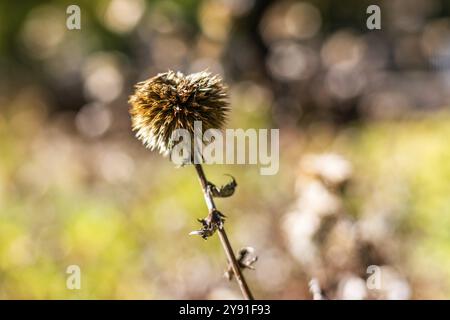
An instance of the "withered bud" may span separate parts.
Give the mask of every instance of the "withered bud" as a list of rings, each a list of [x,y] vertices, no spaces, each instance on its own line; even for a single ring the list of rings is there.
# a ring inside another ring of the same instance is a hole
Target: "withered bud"
[[[136,85],[134,94],[129,97],[131,121],[133,131],[136,131],[136,137],[152,150],[156,149],[166,156],[171,150],[176,142],[172,138],[172,133],[177,129],[186,129],[194,138],[194,121],[201,121],[203,132],[209,129],[221,129],[226,120],[229,109],[227,98],[226,88],[219,76],[213,76],[208,72],[204,71],[187,75],[180,72],[167,71]]]

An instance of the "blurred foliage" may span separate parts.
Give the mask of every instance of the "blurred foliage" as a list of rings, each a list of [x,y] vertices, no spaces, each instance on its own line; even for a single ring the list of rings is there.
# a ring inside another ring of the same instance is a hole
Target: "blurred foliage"
[[[399,234],[399,241],[402,241],[400,256],[405,259],[402,263],[404,269],[411,273],[411,278],[416,281],[431,282],[416,292],[418,298],[449,298],[449,254],[450,203],[448,197],[450,185],[448,181],[450,173],[450,165],[446,159],[450,159],[450,151],[447,140],[450,133],[448,123],[448,114],[439,114],[422,121],[409,121],[398,123],[392,122],[376,124],[364,130],[353,153],[358,157],[354,160],[358,166],[367,189],[372,188],[372,195],[363,196],[361,202],[367,201],[375,193],[383,193],[379,196],[380,206],[387,210],[392,210],[390,219],[395,232]]]
[[[218,199],[218,207],[226,214],[230,237],[235,250],[246,245],[254,247],[259,257],[255,271],[245,271],[257,298],[311,299],[307,283],[314,276],[330,298],[450,298],[450,201],[449,94],[450,3],[444,0],[338,1],[203,0],[157,1],[131,0],[77,1],[82,13],[82,29],[69,31],[65,28],[66,8],[73,1],[0,1],[0,298],[103,299],[240,298],[236,285],[223,279],[226,260],[216,237],[206,241],[187,234],[198,227],[196,219],[206,216],[206,209],[193,167],[174,168],[170,162],[144,149],[131,134],[126,101],[134,83],[169,68],[188,73],[205,69],[221,74],[229,85],[232,110],[229,128],[280,128],[280,172],[274,176],[260,176],[257,165],[206,165],[207,176],[218,185],[226,181],[225,172],[237,177],[238,191],[231,199]],[[381,265],[387,277],[382,290],[368,293],[364,284],[369,264]],[[382,31],[368,31],[365,25],[366,6],[376,2],[382,7]],[[66,289],[67,269],[71,264],[81,267],[81,290]]]

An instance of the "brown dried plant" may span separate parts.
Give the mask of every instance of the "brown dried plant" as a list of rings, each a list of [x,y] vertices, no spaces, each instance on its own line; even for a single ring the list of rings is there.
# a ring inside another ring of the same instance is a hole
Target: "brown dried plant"
[[[219,76],[213,76],[209,73],[204,71],[188,75],[178,72],[168,71],[137,84],[134,93],[129,99],[132,128],[136,133],[136,137],[152,150],[157,149],[162,155],[169,155],[175,144],[172,133],[178,129],[186,129],[194,138],[194,122],[201,121],[203,132],[209,129],[220,129],[224,126],[229,110],[226,87]],[[201,164],[194,164],[209,212],[206,218],[198,220],[202,225],[202,229],[189,233],[193,235],[199,235],[206,239],[210,237],[217,231],[228,260],[229,266],[226,274],[231,280],[231,271],[237,281],[245,299],[252,300],[253,296],[240,269],[248,267],[237,259],[233,251],[224,228],[225,217],[216,207],[213,197],[227,197],[232,195],[237,185],[234,177],[231,182],[223,187],[219,188],[207,180]],[[191,156],[191,161],[195,157]]]

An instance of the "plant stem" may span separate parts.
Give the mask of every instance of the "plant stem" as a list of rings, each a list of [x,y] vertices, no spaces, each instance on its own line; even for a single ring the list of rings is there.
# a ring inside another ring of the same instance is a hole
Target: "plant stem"
[[[222,226],[218,228],[219,237],[227,257],[228,262],[230,263],[241,291],[245,300],[254,300],[253,296],[247,284],[233,251],[224,228],[222,224]],[[202,188],[205,200],[208,207],[210,213],[217,210],[212,196],[208,190],[208,180],[207,180],[201,164],[195,164],[195,168],[197,172]]]

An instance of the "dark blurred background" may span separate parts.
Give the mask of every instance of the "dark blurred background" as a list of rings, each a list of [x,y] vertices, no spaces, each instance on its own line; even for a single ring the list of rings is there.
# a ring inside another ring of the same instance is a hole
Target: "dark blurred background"
[[[450,156],[449,137],[450,69],[450,0],[337,1],[195,0],[176,1],[102,0],[96,1],[2,1],[0,9],[0,298],[140,298],[144,299],[203,298],[240,298],[238,289],[222,277],[226,260],[216,237],[206,242],[186,235],[198,226],[196,220],[207,212],[193,168],[176,168],[167,160],[145,149],[131,132],[127,101],[135,83],[170,69],[189,73],[207,69],[222,76],[228,85],[233,109],[228,128],[280,128],[280,172],[274,176],[261,176],[257,166],[243,165],[206,166],[207,175],[218,184],[226,182],[225,172],[235,176],[239,185],[236,195],[217,204],[229,218],[227,223],[234,248],[253,246],[259,258],[255,271],[245,271],[257,298],[286,299],[312,299],[307,283],[315,278],[325,296],[334,299],[450,298]],[[81,8],[81,30],[66,29],[66,8],[74,3]],[[80,266],[82,283],[81,290],[68,290],[66,284],[68,265]],[[381,30],[367,30],[367,6],[374,4],[381,8]],[[371,269],[382,275],[377,289],[370,286]]]

